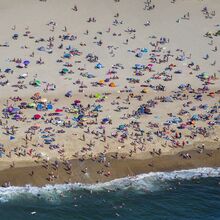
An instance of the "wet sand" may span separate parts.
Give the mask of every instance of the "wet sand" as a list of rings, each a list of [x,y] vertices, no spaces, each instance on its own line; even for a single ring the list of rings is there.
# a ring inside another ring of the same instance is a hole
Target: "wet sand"
[[[54,170],[50,165],[48,169],[43,167],[39,164],[34,166],[11,168],[0,171],[0,183],[1,185],[7,181],[10,181],[11,185],[18,186],[30,185],[37,186],[43,186],[49,184],[53,184],[78,183],[89,183],[87,184],[102,182],[107,182],[114,179],[137,175],[140,174],[152,172],[167,171],[181,170],[186,169],[191,169],[201,167],[220,167],[220,149],[217,150],[206,150],[202,153],[198,153],[198,150],[187,151],[191,155],[191,159],[185,159],[180,155],[185,152],[183,152],[173,155],[157,156],[152,158],[146,159],[115,159],[111,156],[107,156],[111,164],[111,167],[107,167],[101,163],[95,162],[91,159],[87,159],[83,161],[77,159],[71,160],[72,166],[72,172],[68,173],[63,165],[59,167],[58,171]],[[53,172],[57,177],[52,181],[48,181],[48,174]],[[101,175],[97,173],[97,170],[103,170],[103,174]],[[84,171],[86,167],[88,168],[86,174]],[[111,173],[108,177],[107,175],[109,171]],[[30,174],[34,171],[33,175]]]

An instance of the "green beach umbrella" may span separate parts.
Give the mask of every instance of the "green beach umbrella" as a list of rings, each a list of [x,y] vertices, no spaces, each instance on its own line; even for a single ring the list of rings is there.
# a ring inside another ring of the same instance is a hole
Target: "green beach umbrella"
[[[64,73],[68,73],[69,70],[67,68],[63,68],[62,71]]]

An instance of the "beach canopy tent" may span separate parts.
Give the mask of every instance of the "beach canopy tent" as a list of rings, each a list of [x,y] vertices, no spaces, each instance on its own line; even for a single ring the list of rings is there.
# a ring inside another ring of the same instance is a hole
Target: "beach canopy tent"
[[[39,114],[35,114],[34,117],[35,120],[37,120],[41,118],[41,115]]]

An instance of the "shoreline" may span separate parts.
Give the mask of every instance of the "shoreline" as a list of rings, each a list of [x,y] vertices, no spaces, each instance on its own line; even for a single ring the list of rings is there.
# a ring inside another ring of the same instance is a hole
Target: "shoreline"
[[[65,165],[60,166],[56,171],[51,164],[46,168],[44,165],[40,164],[36,166],[20,167],[11,168],[0,171],[0,184],[2,187],[5,182],[10,182],[10,186],[22,186],[29,185],[41,187],[49,184],[53,185],[58,184],[76,183],[93,184],[101,182],[109,182],[109,181],[121,178],[154,172],[166,172],[205,167],[220,167],[220,148],[215,150],[204,150],[201,154],[197,150],[183,151],[173,155],[156,156],[148,159],[114,159],[110,156],[106,157],[112,166],[109,167],[104,163],[95,162],[91,159],[87,159],[83,161],[76,159],[71,160],[72,167],[71,171],[68,171]],[[184,159],[181,155],[188,153],[192,158]],[[52,173],[56,177],[49,181],[48,175]]]

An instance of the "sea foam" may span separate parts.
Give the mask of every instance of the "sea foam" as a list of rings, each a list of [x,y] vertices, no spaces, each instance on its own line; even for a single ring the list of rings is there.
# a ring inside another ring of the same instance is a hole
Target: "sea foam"
[[[26,198],[36,198],[56,200],[62,195],[69,192],[73,192],[81,190],[86,190],[91,192],[96,191],[111,191],[126,190],[128,189],[140,191],[151,192],[161,190],[169,184],[169,181],[176,180],[186,180],[202,178],[215,177],[220,177],[220,168],[210,168],[201,168],[185,170],[176,171],[168,172],[153,172],[146,174],[141,174],[133,177],[129,177],[117,179],[105,183],[89,184],[74,183],[72,184],[66,184],[46,185],[42,187],[38,187],[27,185],[23,187],[19,187],[13,186],[6,188],[0,187],[0,202],[6,202],[17,199]]]

